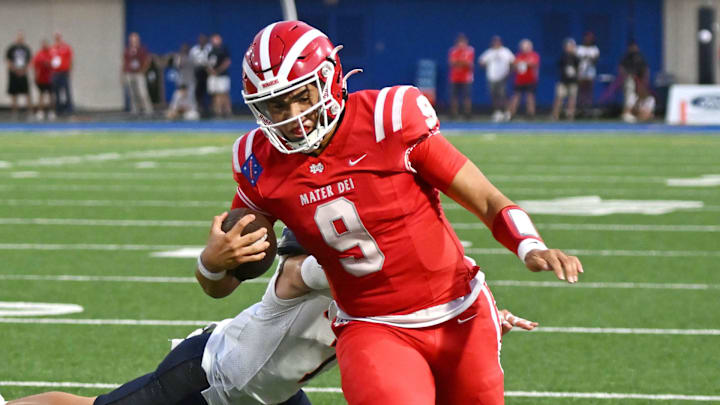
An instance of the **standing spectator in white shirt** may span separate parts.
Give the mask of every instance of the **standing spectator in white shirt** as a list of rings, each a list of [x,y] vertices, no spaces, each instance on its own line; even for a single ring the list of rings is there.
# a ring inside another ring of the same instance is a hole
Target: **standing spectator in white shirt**
[[[479,56],[478,63],[482,66],[486,68],[486,76],[487,80],[493,107],[493,121],[497,122],[506,120],[509,115],[506,110],[506,84],[511,66],[515,58],[512,52],[507,48],[503,46],[501,38],[497,35],[492,37],[491,43],[491,47],[485,51]]]
[[[581,111],[585,112],[592,107],[593,101],[593,87],[595,78],[597,74],[596,65],[600,54],[599,49],[595,43],[595,37],[593,32],[587,32],[584,36],[582,44],[577,47],[576,53],[580,61],[579,65],[578,80],[578,104]]]
[[[208,98],[207,83],[208,75],[207,68],[209,55],[212,49],[212,45],[208,42],[207,38],[204,34],[200,34],[197,40],[197,44],[190,49],[189,55],[194,67],[195,84],[194,95],[200,114],[205,117],[208,116]]]

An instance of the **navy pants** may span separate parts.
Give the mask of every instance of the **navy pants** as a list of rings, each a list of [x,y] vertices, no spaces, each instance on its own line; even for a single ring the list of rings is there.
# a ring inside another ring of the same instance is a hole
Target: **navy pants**
[[[206,375],[201,365],[204,350],[211,333],[203,334],[186,339],[168,354],[155,371],[142,376],[123,385],[111,392],[97,397],[93,405],[208,405],[201,392],[209,387]],[[295,395],[281,405],[312,405],[303,391],[299,390]]]

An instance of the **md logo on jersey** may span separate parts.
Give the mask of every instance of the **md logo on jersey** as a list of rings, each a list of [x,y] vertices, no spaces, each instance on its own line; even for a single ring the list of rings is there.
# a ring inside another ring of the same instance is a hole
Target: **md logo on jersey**
[[[241,167],[241,173],[245,176],[252,186],[255,186],[263,169],[253,154],[251,154]]]
[[[312,163],[309,167],[311,175],[312,174],[322,173],[324,170],[324,165],[320,162],[321,163],[313,164]]]

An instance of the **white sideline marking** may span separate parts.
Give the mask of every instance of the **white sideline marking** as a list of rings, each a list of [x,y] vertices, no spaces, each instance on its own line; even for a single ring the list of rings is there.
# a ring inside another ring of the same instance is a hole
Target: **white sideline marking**
[[[0,161],[0,168],[9,168],[13,166],[12,163],[11,163],[7,161]]]
[[[610,288],[621,289],[659,289],[682,290],[703,290],[720,289],[720,284],[694,284],[672,283],[643,283],[621,282],[583,282],[574,284],[558,281],[530,281],[508,280],[488,280],[488,284],[492,286],[516,287],[551,288],[575,288],[606,289]],[[79,275],[32,275],[10,274],[0,274],[0,280],[50,281],[97,282],[126,282],[149,283],[188,283],[193,284],[197,282],[194,277],[164,277],[142,276],[101,276]],[[267,284],[271,278],[263,277],[247,280],[242,283]]]
[[[28,275],[6,274],[0,276],[0,280],[14,280],[37,281],[62,281],[85,282],[127,282],[150,283],[187,283],[194,284],[198,281],[193,277],[164,277],[142,276],[99,276],[77,275]],[[256,278],[243,281],[243,283],[265,284],[269,282],[271,278],[261,277]]]
[[[177,149],[166,149],[120,153],[113,152],[109,153],[93,154],[74,156],[44,157],[36,159],[19,161],[16,165],[27,166],[57,166],[69,164],[76,164],[88,162],[99,162],[121,160],[189,156],[201,156],[210,154],[227,153],[227,147],[206,146],[206,147],[183,148]]]
[[[720,401],[720,396],[696,395],[668,394],[648,394],[626,393],[592,392],[560,392],[538,391],[506,391],[504,396],[509,397],[561,398],[623,399],[637,399],[666,401],[671,400],[696,401]],[[58,382],[38,381],[0,381],[0,386],[21,387],[73,388],[87,388],[110,389],[117,388],[121,384],[107,383]],[[303,387],[304,392],[319,393],[341,394],[343,390],[339,387]]]
[[[0,317],[0,323],[11,324],[47,324],[80,325],[109,325],[132,326],[204,326],[212,322],[203,320],[150,320],[128,319],[87,319],[65,318],[24,318]],[[571,326],[559,327],[540,326],[534,330],[526,333],[565,333],[598,334],[625,334],[648,335],[720,335],[720,329],[660,329],[638,328],[609,328],[575,327]]]
[[[161,227],[209,227],[209,221],[201,220],[116,220],[69,218],[0,218],[0,225],[73,225],[84,226]],[[537,229],[558,230],[566,230],[570,231],[579,230],[631,232],[720,232],[720,225],[662,225],[630,224],[582,224],[560,223],[535,223]],[[480,222],[462,223],[454,223],[450,224],[457,230],[489,230],[486,226]]]
[[[674,178],[668,179],[666,183],[668,186],[683,187],[709,187],[720,186],[720,175],[716,174],[709,174],[694,178]]]
[[[150,245],[128,244],[47,244],[15,243],[0,243],[0,250],[97,250],[101,251],[112,250],[135,251],[165,251],[185,249],[202,249],[204,246],[180,245]],[[573,255],[594,256],[663,257],[720,257],[720,251],[691,250],[687,251],[661,250],[613,250],[567,249],[566,252]],[[513,253],[503,248],[468,248],[465,253],[476,254],[501,255]]]
[[[6,302],[0,301],[0,316],[37,316],[60,315],[83,312],[84,308],[81,306],[74,304],[50,303],[26,302]]]

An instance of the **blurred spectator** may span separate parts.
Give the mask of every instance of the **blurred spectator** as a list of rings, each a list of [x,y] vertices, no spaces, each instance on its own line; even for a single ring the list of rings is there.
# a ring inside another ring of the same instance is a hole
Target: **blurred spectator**
[[[208,93],[207,88],[208,70],[207,72],[209,54],[212,49],[212,44],[209,43],[206,36],[200,33],[197,40],[197,44],[191,48],[189,53],[194,66],[194,73],[196,86],[194,93],[195,98],[199,111],[203,116],[207,116],[208,112]]]
[[[471,94],[472,92],[472,84],[474,80],[474,66],[475,52],[473,47],[469,45],[467,37],[462,33],[457,36],[454,46],[450,49],[448,59],[450,67],[451,98],[450,102],[451,114],[454,117],[458,116],[459,100],[462,100],[464,114],[470,119],[472,108]]]
[[[18,110],[18,96],[24,95],[26,99],[27,114],[31,114],[32,104],[31,94],[29,90],[28,73],[32,54],[30,48],[25,44],[23,31],[19,31],[15,41],[7,48],[5,56],[8,67],[8,85],[7,92],[11,98],[11,109],[13,118],[17,118]]]
[[[634,41],[630,41],[628,45],[627,50],[620,63],[619,70],[623,79],[624,87],[624,103],[622,119],[627,122],[635,122],[636,118],[631,112],[639,98],[638,93],[647,91],[649,84],[649,69],[644,57],[640,51],[638,46]]]
[[[141,112],[148,116],[153,113],[153,107],[148,92],[147,80],[145,75],[150,65],[151,58],[145,46],[141,44],[139,33],[133,32],[128,35],[128,44],[124,52],[123,59],[123,79],[130,101],[130,112],[135,115]]]
[[[70,74],[73,64],[73,52],[71,47],[63,41],[61,34],[55,33],[55,42],[50,49],[52,74],[51,72],[51,80],[54,97],[55,107],[57,115],[71,114],[73,111],[73,105],[70,82]]]
[[[637,99],[630,111],[630,112],[636,120],[630,122],[641,121],[646,121],[651,120],[654,116],[654,112],[656,104],[655,97],[652,95],[648,86],[641,86],[637,92]]]
[[[506,84],[511,65],[516,58],[511,51],[502,45],[502,39],[498,36],[493,36],[491,40],[491,44],[490,48],[483,52],[478,59],[479,64],[486,68],[486,76],[492,102],[493,110],[493,120],[497,122],[508,118],[509,114],[505,111],[507,107],[506,96]]]
[[[170,63],[175,72],[175,84],[176,88],[173,94],[170,106],[166,114],[168,119],[174,119],[180,116],[187,120],[195,120],[199,118],[195,96],[195,88],[196,84],[195,79],[194,65],[189,54],[189,46],[186,44],[182,44],[180,51],[172,55]]]
[[[48,41],[44,39],[41,43],[41,47],[34,57],[32,62],[35,73],[35,83],[38,89],[38,98],[36,116],[36,120],[43,120],[46,116],[50,120],[54,120],[55,116],[53,109],[53,103],[51,77],[52,73],[52,55],[50,50],[50,46]]]
[[[209,54],[208,61],[208,77],[207,84],[208,92],[212,95],[213,111],[216,117],[227,117],[231,115],[232,111],[230,97],[229,93],[231,84],[228,69],[231,63],[230,54],[222,41],[222,37],[218,34],[215,34],[211,37],[212,49]]]
[[[597,74],[596,66],[600,53],[598,48],[595,43],[595,35],[591,32],[587,32],[584,36],[582,44],[577,49],[577,55],[580,59],[578,79],[578,102],[581,112],[585,112],[591,108],[593,103],[594,81]]]
[[[535,114],[535,96],[538,80],[538,74],[540,59],[539,55],[533,51],[533,43],[528,39],[522,39],[519,45],[520,50],[516,55],[513,65],[516,73],[515,82],[514,93],[510,103],[510,116],[514,118],[523,93],[526,97],[526,111],[528,118],[534,118]]]
[[[557,65],[559,72],[559,79],[555,89],[555,98],[552,110],[552,119],[557,121],[560,117],[560,110],[565,99],[567,99],[566,111],[566,117],[570,120],[574,119],[578,88],[578,71],[580,61],[576,53],[576,44],[573,39],[569,38],[563,42],[563,52],[558,60]]]

